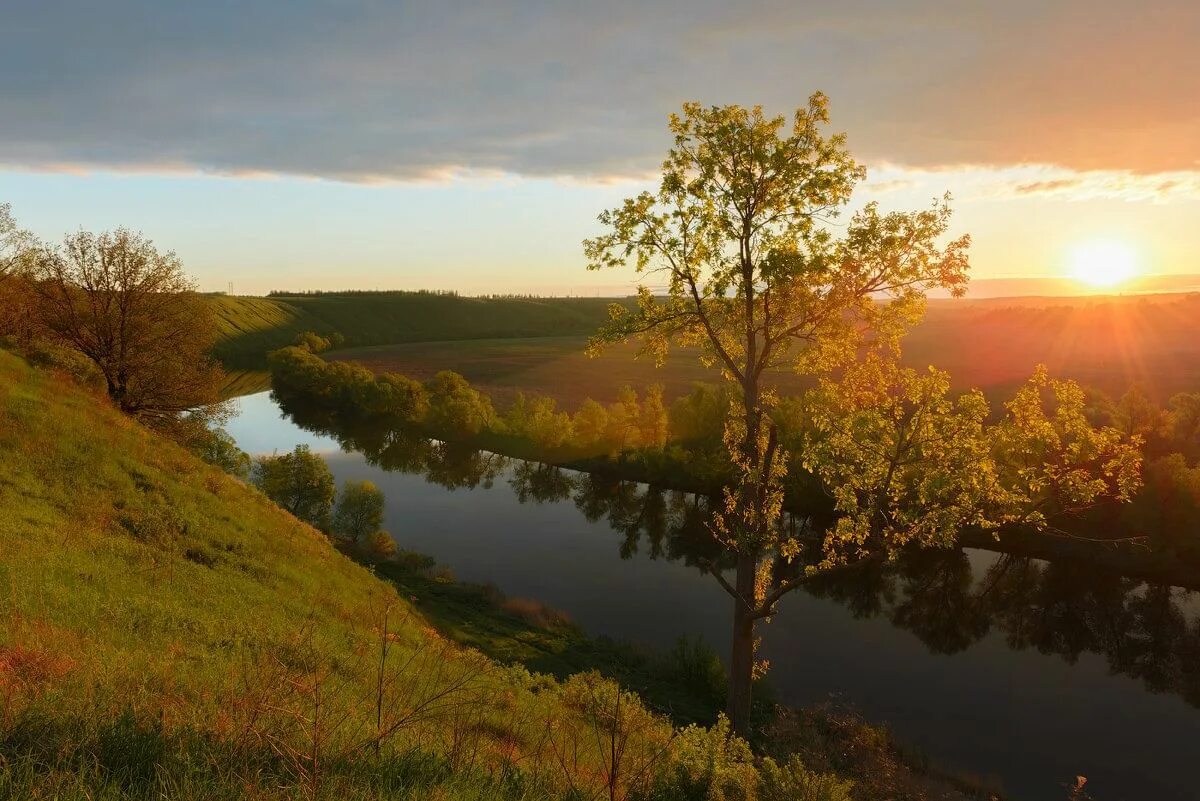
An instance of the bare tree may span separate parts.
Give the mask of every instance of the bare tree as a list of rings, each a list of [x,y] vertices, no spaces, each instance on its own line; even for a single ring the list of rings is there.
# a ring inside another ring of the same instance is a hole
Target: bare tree
[[[67,237],[60,248],[38,250],[34,263],[34,285],[38,298],[38,314],[41,325],[51,335],[89,358],[103,375],[109,396],[121,410],[152,424],[165,424],[217,401],[222,372],[208,354],[217,334],[215,318],[188,278],[174,252],[160,253],[149,239],[124,229],[97,235],[82,231]]]

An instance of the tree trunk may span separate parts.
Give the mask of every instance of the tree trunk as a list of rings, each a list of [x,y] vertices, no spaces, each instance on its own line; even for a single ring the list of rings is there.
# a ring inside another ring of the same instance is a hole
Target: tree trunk
[[[736,581],[735,586],[739,597],[734,599],[733,632],[727,705],[726,713],[730,721],[733,732],[743,737],[747,735],[749,730],[754,662],[754,636],[755,622],[754,611],[749,604],[753,598],[757,558],[749,554],[738,554]]]

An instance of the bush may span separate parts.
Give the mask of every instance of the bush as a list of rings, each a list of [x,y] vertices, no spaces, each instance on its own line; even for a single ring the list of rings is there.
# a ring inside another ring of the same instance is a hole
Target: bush
[[[371,481],[344,481],[333,519],[333,532],[350,541],[363,541],[381,528],[384,512],[384,495]]]
[[[647,799],[659,801],[754,801],[759,781],[752,752],[747,742],[732,734],[728,720],[723,714],[712,728],[705,728],[693,724],[680,731]]]
[[[306,331],[297,335],[293,344],[297,347],[305,348],[310,352],[315,354],[328,350],[331,346],[331,341],[311,331]]]
[[[853,781],[839,779],[836,775],[817,773],[807,770],[798,756],[792,754],[782,767],[770,758],[764,759],[760,771],[759,801],[852,801]]]
[[[45,340],[33,339],[26,343],[19,350],[31,365],[54,371],[67,376],[76,383],[95,391],[103,391],[105,387],[104,377],[91,360],[76,351]]]
[[[715,706],[719,706],[725,695],[727,683],[727,674],[723,663],[718,655],[702,638],[680,637],[665,657],[665,671],[671,679],[678,682],[697,695],[711,702]]]
[[[376,530],[366,538],[366,548],[371,555],[377,558],[389,558],[395,554],[397,550],[397,545],[391,535],[384,531],[380,530]]]
[[[253,463],[249,455],[240,449],[232,436],[222,429],[207,430],[206,435],[200,438],[191,449],[203,460],[242,480],[247,480],[251,473]]]

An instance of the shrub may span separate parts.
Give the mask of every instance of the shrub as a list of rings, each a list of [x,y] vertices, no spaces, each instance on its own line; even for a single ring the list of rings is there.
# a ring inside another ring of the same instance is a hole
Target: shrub
[[[203,460],[240,479],[245,480],[249,478],[253,463],[249,455],[240,449],[232,436],[222,429],[211,429],[195,443],[191,449]]]
[[[366,540],[366,546],[369,553],[376,558],[389,558],[395,554],[397,550],[397,545],[393,538],[385,531],[377,530],[369,535]]]
[[[792,754],[782,767],[771,758],[764,759],[760,771],[759,801],[852,801],[853,781],[839,779],[836,775],[817,773],[807,770],[798,756]]]
[[[674,680],[685,686],[693,692],[719,706],[725,695],[727,676],[724,665],[719,656],[702,638],[698,637],[680,637],[666,656],[665,672]]]
[[[648,797],[660,801],[751,801],[755,798],[759,780],[752,752],[747,742],[732,734],[728,720],[723,714],[712,728],[705,728],[693,724],[681,730],[672,746],[669,757],[662,766]]]
[[[384,495],[371,481],[344,481],[333,519],[333,531],[349,541],[362,541],[378,531],[382,523],[384,511]]]

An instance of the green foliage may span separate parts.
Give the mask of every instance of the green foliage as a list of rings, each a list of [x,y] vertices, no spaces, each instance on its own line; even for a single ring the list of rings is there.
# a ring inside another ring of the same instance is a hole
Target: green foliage
[[[852,801],[854,783],[831,774],[819,774],[808,770],[798,756],[792,754],[782,766],[769,757],[764,759],[760,768],[761,774],[759,801]]]
[[[719,656],[701,637],[681,637],[666,656],[666,662],[669,673],[699,697],[707,699],[715,708],[719,708],[726,688],[727,674],[724,665]]]
[[[241,450],[232,436],[222,429],[210,429],[193,450],[201,459],[242,480],[249,480],[254,463],[248,454]]]
[[[378,529],[365,537],[365,546],[368,553],[373,557],[378,559],[391,558],[397,551],[397,546],[395,541],[389,533]]]
[[[373,534],[379,531],[382,524],[385,504],[383,493],[371,481],[344,481],[338,498],[332,525],[333,532],[350,541],[364,541]]]
[[[708,729],[693,725],[680,730],[669,757],[660,767],[652,791],[647,798],[665,801],[754,801],[759,780],[752,751],[746,741],[732,733],[728,720],[722,715],[715,726]]]
[[[727,410],[722,439],[733,467],[723,510],[714,519],[714,534],[738,559],[735,583],[720,582],[736,601],[729,709],[737,732],[749,726],[755,620],[772,612],[777,590],[770,587],[770,561],[778,555],[793,558],[796,546],[780,524],[787,464],[770,411],[777,399],[773,372],[787,365],[804,374],[821,375],[850,362],[867,341],[881,343],[895,354],[899,337],[920,316],[926,291],[939,286],[961,296],[966,287],[968,237],[944,243],[950,220],[949,202],[937,202],[922,212],[881,214],[873,202],[852,215],[840,239],[817,221],[837,218],[866,171],[851,158],[844,134],[827,135],[828,98],[817,92],[791,118],[765,116],[760,107],[686,105],[668,123],[675,140],[665,159],[658,191],[643,193],[598,216],[606,232],[583,243],[590,270],[633,264],[639,272],[654,271],[666,281],[666,296],[641,285],[636,309],[613,307],[611,323],[592,340],[595,349],[637,336],[660,365],[671,346],[697,346],[702,364],[718,369],[736,400]]]
[[[365,415],[389,416],[408,421],[422,421],[429,413],[429,394],[420,383],[398,374],[386,373],[378,377],[359,365],[346,362],[327,362],[305,347],[291,346],[272,352],[268,360],[274,384],[278,390],[303,395],[311,400],[339,410]]]
[[[1153,460],[1146,465],[1143,488],[1134,499],[1132,504],[1122,512],[1122,517],[1135,533],[1149,535],[1154,549],[1160,552],[1195,557],[1200,554],[1200,466],[1190,466],[1186,457],[1181,453],[1172,453]]]
[[[72,348],[44,339],[34,339],[22,345],[20,351],[25,359],[31,364],[41,368],[57,371],[67,376],[75,383],[103,393],[105,389],[104,377],[90,359]]]
[[[1128,439],[1137,438],[1144,442],[1158,433],[1163,423],[1163,414],[1147,396],[1141,387],[1135,385],[1125,392],[1112,407],[1110,424],[1119,431]]]
[[[1166,436],[1171,448],[1193,461],[1200,459],[1200,392],[1176,394],[1170,398],[1166,418]]]
[[[1085,392],[1074,382],[1052,379],[1041,365],[1005,406],[1006,413],[991,439],[1010,521],[1043,526],[1048,515],[1084,510],[1105,499],[1127,503],[1141,485],[1141,438],[1131,437],[1112,427],[1096,428],[1087,420]]]
[[[719,446],[724,430],[724,425],[730,409],[730,390],[723,385],[696,382],[689,393],[676,399],[670,407],[670,425],[672,438],[686,442],[697,442]]]
[[[849,154],[844,134],[827,135],[828,99],[818,92],[789,120],[765,115],[760,107],[686,105],[669,119],[675,145],[667,152],[657,192],[645,192],[598,216],[605,232],[583,243],[590,270],[627,265],[659,275],[667,291],[639,287],[637,308],[613,307],[611,323],[592,340],[592,350],[638,337],[644,353],[662,364],[671,347],[696,346],[702,365],[719,370],[731,397],[723,412],[723,444],[732,468],[714,524],[714,536],[737,557],[733,583],[714,569],[712,574],[735,601],[729,704],[734,729],[743,734],[749,726],[756,620],[775,614],[777,601],[802,579],[779,579],[774,561],[796,559],[804,545],[782,522],[790,457],[798,444],[800,463],[832,493],[839,519],[824,535],[822,568],[889,554],[907,545],[949,545],[964,527],[1025,522],[1043,526],[1048,507],[1076,510],[1108,497],[1125,502],[1137,488],[1143,404],[1129,397],[1125,442],[1115,429],[1095,430],[1085,417],[1079,387],[1049,380],[1042,369],[1008,406],[1009,421],[991,430],[984,425],[988,410],[981,392],[950,398],[948,375],[899,368],[900,340],[924,312],[927,291],[939,288],[961,297],[967,285],[969,236],[951,240],[949,196],[922,211],[881,213],[872,201],[853,214],[841,231],[817,223],[838,217],[866,172]],[[792,409],[777,417],[779,370],[786,366],[822,382],[797,420]],[[608,413],[614,439],[624,446],[630,430],[645,438],[650,430],[624,396]],[[700,412],[714,404],[698,396],[680,412]]]
[[[477,434],[491,426],[495,420],[496,416],[489,398],[473,388],[461,375],[450,371],[441,371],[428,384],[429,402],[428,421],[434,428],[465,433],[469,435]]]
[[[297,335],[292,344],[297,347],[306,348],[310,353],[319,354],[331,348],[331,340],[321,336],[311,331],[304,331]]]
[[[11,212],[11,205],[0,202],[0,338],[12,337],[24,343],[32,337],[36,322],[35,289],[31,279],[38,246],[36,238],[30,233],[19,227]]]
[[[518,392],[512,404],[503,416],[503,424],[508,434],[529,440],[539,449],[551,451],[562,447],[570,442],[574,434],[571,416],[563,412],[557,411],[555,401],[551,398],[536,396],[528,399],[523,392]]]
[[[609,426],[608,412],[601,404],[589,398],[580,407],[572,418],[572,435],[575,442],[584,449],[593,449],[603,445]]]
[[[388,414],[403,420],[413,421],[425,419],[429,412],[429,398],[427,390],[421,383],[405,376],[394,373],[385,373],[376,378],[376,387],[367,408],[376,413]]]
[[[1085,395],[1075,383],[1051,380],[1042,367],[1006,406],[1005,418],[988,426],[989,406],[978,391],[950,397],[948,375],[931,368],[923,375],[872,355],[848,367],[839,381],[826,380],[807,400],[813,428],[805,437],[803,454],[834,495],[839,516],[833,536],[825,540],[826,564],[836,564],[875,553],[888,553],[911,543],[935,547],[952,545],[959,532],[969,527],[992,531],[1013,523],[1045,528],[1049,517],[1089,507],[1104,498],[1128,501],[1140,484],[1140,451],[1113,428],[1095,428],[1087,418]]]
[[[257,457],[253,470],[253,482],[268,498],[299,519],[323,531],[328,531],[330,527],[330,515],[336,490],[333,476],[323,458],[312,452],[308,445],[301,444],[290,453]]]

